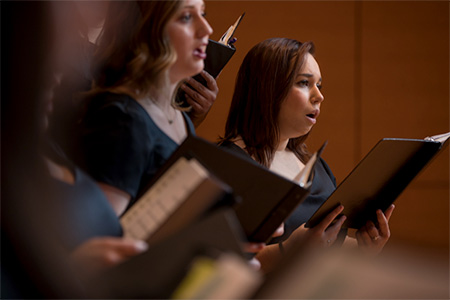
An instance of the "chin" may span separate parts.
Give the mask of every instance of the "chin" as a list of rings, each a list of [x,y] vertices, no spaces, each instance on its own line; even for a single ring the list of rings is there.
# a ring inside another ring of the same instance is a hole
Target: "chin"
[[[310,129],[299,131],[298,130],[297,137],[297,138],[300,137],[304,136],[310,132],[312,128],[308,128]]]
[[[175,81],[183,80],[196,75],[200,73],[203,69],[204,68],[204,64],[203,60],[199,60],[201,61],[186,61],[185,60],[183,64],[177,64],[171,67],[169,71],[170,76],[172,81],[177,80]]]
[[[194,74],[194,75],[199,74],[204,68],[204,64],[202,60],[201,63],[202,64],[197,64],[195,68],[192,69],[195,69]]]
[[[198,67],[194,68],[190,68],[190,70],[186,72],[184,72],[184,77],[183,77],[184,79],[195,76],[196,75],[200,73],[203,69],[203,67],[200,68]]]

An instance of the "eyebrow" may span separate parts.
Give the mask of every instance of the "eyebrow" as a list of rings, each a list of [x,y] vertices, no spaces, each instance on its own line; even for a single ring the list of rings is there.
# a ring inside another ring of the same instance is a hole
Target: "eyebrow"
[[[299,73],[297,77],[302,76],[309,78],[315,77],[313,76],[315,75],[308,73],[301,73],[300,75]],[[322,81],[322,78],[319,78],[319,81]]]
[[[189,9],[193,9],[197,8],[193,5],[187,5],[182,8],[187,9],[185,8]],[[201,9],[205,9],[205,4],[202,4]]]

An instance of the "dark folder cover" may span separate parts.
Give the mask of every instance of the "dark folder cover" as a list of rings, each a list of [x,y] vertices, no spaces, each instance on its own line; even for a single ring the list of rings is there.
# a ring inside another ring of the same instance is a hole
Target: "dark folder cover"
[[[204,62],[205,65],[204,70],[208,72],[212,77],[216,78],[234,54],[236,50],[233,45],[224,45],[220,43],[210,39],[206,51],[207,56]],[[196,75],[195,79],[200,80],[196,77],[200,77],[203,79],[200,75]]]
[[[155,176],[158,177],[180,157],[195,158],[220,180],[231,187],[234,196],[238,199],[238,203],[233,205],[237,216],[249,241],[256,242],[267,242],[278,227],[309,194],[309,190],[301,187],[297,184],[272,172],[249,159],[245,159],[230,150],[224,149],[201,138],[191,135],[181,144]]]
[[[344,180],[310,219],[307,223],[306,227],[312,227],[316,225],[330,212],[340,204],[344,205],[343,214],[348,217],[342,227],[360,229],[369,220],[376,221],[376,209],[385,211],[416,176],[439,151],[442,147],[442,143],[433,141],[413,139],[392,139],[386,138],[379,141]]]
[[[212,77],[216,78],[234,54],[236,50],[232,44],[228,46],[220,43],[210,39],[206,49],[206,53],[207,57],[204,61],[204,70],[208,72]],[[176,102],[185,107],[189,106],[186,101],[185,93],[179,88],[176,98]],[[201,74],[196,74],[193,78],[197,81],[201,83],[206,87],[206,81]]]

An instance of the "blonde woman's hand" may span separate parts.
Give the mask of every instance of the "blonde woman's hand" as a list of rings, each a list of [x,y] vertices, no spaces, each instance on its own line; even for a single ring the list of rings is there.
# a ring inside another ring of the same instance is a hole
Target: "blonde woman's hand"
[[[206,81],[207,85],[206,87],[195,79],[190,78],[186,81],[187,84],[183,84],[180,88],[186,93],[186,99],[188,103],[193,109],[188,113],[195,127],[198,127],[201,123],[206,117],[210,109],[214,103],[217,97],[219,91],[216,80],[208,73],[202,70],[201,75]],[[188,87],[188,83],[192,88]]]

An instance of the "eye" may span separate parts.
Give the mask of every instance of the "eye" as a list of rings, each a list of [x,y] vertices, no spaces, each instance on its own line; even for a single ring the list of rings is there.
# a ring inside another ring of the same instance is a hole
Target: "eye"
[[[186,23],[189,22],[192,18],[192,14],[190,13],[184,13],[180,18],[179,20],[182,22]]]
[[[206,18],[206,14],[207,16],[206,12],[202,12],[201,15],[203,18]]]
[[[316,84],[316,86],[320,92],[322,89],[322,84]]]
[[[308,87],[309,85],[309,81],[307,80],[301,80],[296,83],[299,87]]]

